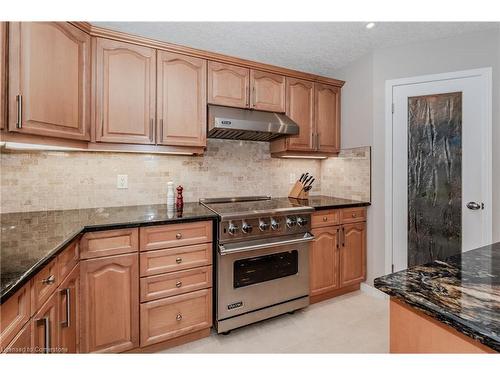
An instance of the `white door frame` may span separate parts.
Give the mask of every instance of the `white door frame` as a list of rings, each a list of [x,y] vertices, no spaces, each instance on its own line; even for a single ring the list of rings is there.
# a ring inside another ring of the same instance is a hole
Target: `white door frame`
[[[492,233],[492,67],[445,73],[390,80],[386,81],[385,106],[385,274],[392,273],[393,257],[393,213],[392,215],[393,188],[393,90],[396,86],[464,78],[476,77],[480,77],[482,81],[481,87],[484,104],[484,116],[485,122],[481,124],[484,130],[483,143],[483,147],[485,158],[483,162],[485,181],[483,192],[485,207],[486,222],[491,224],[486,229],[487,241],[491,243]]]

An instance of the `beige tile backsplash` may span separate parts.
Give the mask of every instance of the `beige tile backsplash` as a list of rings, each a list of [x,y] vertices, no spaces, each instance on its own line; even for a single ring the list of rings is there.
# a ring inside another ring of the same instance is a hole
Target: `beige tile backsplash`
[[[317,177],[311,194],[324,194],[350,198],[369,199],[369,175],[370,171],[369,148],[363,148],[362,157],[353,155],[353,151],[345,152],[347,157],[333,158],[325,160],[277,159],[269,157],[269,143],[219,140],[209,139],[206,153],[202,157],[144,154],[46,151],[40,152],[12,151],[1,151],[1,213],[14,212],[164,203],[166,199],[166,186],[168,181],[173,181],[175,185],[184,185],[184,201],[196,201],[202,197],[257,195],[286,196],[290,188],[290,173],[298,177],[306,170]],[[128,174],[128,189],[116,189],[117,174]]]

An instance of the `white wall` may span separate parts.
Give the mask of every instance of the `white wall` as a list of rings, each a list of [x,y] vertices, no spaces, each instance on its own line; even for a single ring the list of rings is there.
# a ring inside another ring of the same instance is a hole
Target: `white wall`
[[[461,35],[454,37],[377,50],[346,68],[336,71],[335,76],[348,82],[343,88],[342,107],[342,148],[366,145],[366,136],[370,137],[369,143],[372,147],[372,205],[369,209],[368,240],[368,282],[372,283],[374,278],[385,273],[385,155],[385,82],[392,79],[486,67],[492,67],[493,71],[493,204],[493,241],[500,241],[500,84],[500,28],[493,30]],[[371,95],[371,103],[367,102],[367,92]]]

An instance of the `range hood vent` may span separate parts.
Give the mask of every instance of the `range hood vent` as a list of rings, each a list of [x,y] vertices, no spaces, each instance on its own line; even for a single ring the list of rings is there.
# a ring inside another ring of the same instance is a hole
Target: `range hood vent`
[[[299,126],[284,114],[278,113],[244,109],[226,107],[213,105],[208,105],[208,137],[213,138],[239,140],[262,141],[271,141],[284,136],[294,135],[299,134]]]

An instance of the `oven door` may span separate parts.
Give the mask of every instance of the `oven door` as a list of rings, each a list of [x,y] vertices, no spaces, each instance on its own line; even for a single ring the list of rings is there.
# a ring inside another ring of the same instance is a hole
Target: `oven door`
[[[309,270],[308,253],[310,244],[314,237],[310,233],[300,235],[252,241],[219,246],[218,260],[217,307],[217,320],[221,320],[309,295]]]

